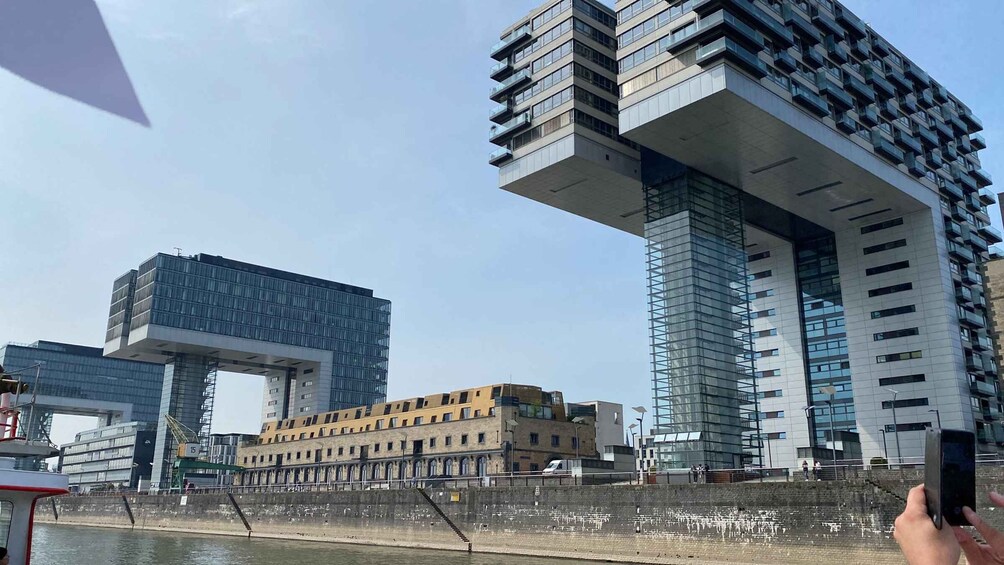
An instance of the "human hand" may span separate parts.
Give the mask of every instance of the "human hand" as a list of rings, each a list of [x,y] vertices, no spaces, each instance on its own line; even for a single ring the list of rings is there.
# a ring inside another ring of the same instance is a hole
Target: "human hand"
[[[967,532],[958,527],[952,529],[970,564],[975,565],[1004,564],[1004,535],[986,523],[970,507],[963,507],[963,514],[969,522],[988,543],[979,543]],[[992,491],[989,496],[992,503],[999,507],[1004,507],[1004,496]]]
[[[937,529],[927,512],[926,501],[923,484],[910,489],[907,499],[907,504],[902,514],[895,519],[894,537],[900,546],[902,552],[910,565],[956,565],[962,552],[956,534],[948,527]],[[998,563],[993,560],[985,563]]]

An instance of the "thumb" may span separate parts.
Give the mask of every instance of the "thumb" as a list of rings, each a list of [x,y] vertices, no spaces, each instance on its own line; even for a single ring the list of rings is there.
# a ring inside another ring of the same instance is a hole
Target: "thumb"
[[[962,529],[958,527],[953,527],[952,530],[961,548],[966,556],[967,562],[973,565],[977,565],[983,562],[982,555],[982,550],[980,545],[972,536]]]

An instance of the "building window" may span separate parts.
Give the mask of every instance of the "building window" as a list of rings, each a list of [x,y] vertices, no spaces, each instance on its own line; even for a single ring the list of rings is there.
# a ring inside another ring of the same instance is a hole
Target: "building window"
[[[875,297],[911,290],[913,287],[912,283],[904,283],[900,284],[868,290],[869,297]]]
[[[551,438],[551,447],[560,447],[560,437],[557,435],[552,435]]]
[[[444,413],[443,416],[442,420],[443,422],[447,422],[452,421],[452,413]]]
[[[777,356],[779,351],[778,349],[770,349],[766,350],[758,351],[754,353],[754,358],[758,359],[760,358]]]
[[[755,371],[755,378],[762,378],[780,376],[780,369],[772,369],[770,370]]]
[[[875,311],[871,312],[871,318],[875,319],[894,316],[903,314],[912,313],[916,311],[915,305],[908,305],[899,307]]]
[[[446,436],[445,439],[445,446],[449,447],[450,446],[452,445],[452,436]]]
[[[760,291],[750,294],[749,299],[751,300],[774,296],[775,292],[774,289],[768,289]]]
[[[530,433],[529,436],[529,440],[531,445],[539,445],[539,434],[535,433]]]
[[[758,280],[770,277],[772,276],[772,270],[766,270],[760,272],[754,273],[748,276],[750,280]]]
[[[873,335],[875,341],[879,341],[904,337],[919,335],[919,328],[914,328],[910,328],[880,332]]]
[[[413,425],[422,425],[424,421],[423,417],[415,417],[414,420]]]
[[[339,447],[337,453],[337,455],[342,456],[344,453],[344,449],[343,447]]]
[[[579,447],[579,441],[577,437],[573,437],[572,439],[571,437],[572,444],[572,448],[574,449],[578,449]]]
[[[478,433],[478,443],[480,444],[484,444],[485,442],[485,434],[483,433]]]
[[[390,428],[394,428],[398,426],[398,418],[396,417],[392,417],[389,422],[389,426]]]
[[[374,453],[378,453],[380,450],[380,444],[378,443],[376,444],[374,444]]]
[[[922,351],[917,351],[903,352],[884,355],[880,355],[876,357],[876,363],[882,363],[892,362],[922,358]]]
[[[771,309],[762,310],[754,312],[751,315],[752,318],[757,319],[774,316],[776,312],[772,307]]]
[[[436,438],[432,437],[434,438],[429,438],[429,447],[432,448],[436,447]]]
[[[386,449],[388,451],[392,451],[393,449],[393,442],[387,442]]]
[[[468,443],[468,434],[462,434],[461,437],[461,445],[467,445]]]
[[[866,276],[871,276],[908,268],[910,265],[909,261],[901,261],[865,269]]]
[[[906,246],[907,244],[905,239],[900,239],[872,246],[866,247],[863,250],[863,254],[867,255],[884,251]]]
[[[350,446],[349,449],[349,454],[352,455],[355,453],[355,448],[354,446]]]
[[[773,411],[769,412],[760,412],[760,419],[779,419],[784,418],[784,411]]]
[[[891,377],[879,379],[879,383],[881,387],[920,382],[925,382],[925,374],[913,374],[909,375],[895,377]]]
[[[914,398],[912,399],[897,399],[895,402],[895,407],[900,408],[911,407],[928,406],[929,404],[928,398]],[[891,409],[894,405],[893,401],[882,401],[882,409]]]
[[[786,432],[775,432],[766,434],[766,438],[772,440],[781,440],[786,439]]]
[[[760,260],[768,258],[771,256],[771,252],[769,250],[758,253],[749,255],[747,262],[750,263]]]
[[[762,399],[769,398],[775,398],[783,396],[783,391],[779,389],[778,390],[762,391],[758,393],[758,397]]]
[[[466,407],[461,409],[460,414],[460,419],[469,419],[470,417],[471,409],[470,407]]]
[[[768,330],[764,330],[756,332],[755,336],[758,338],[773,336],[777,335],[777,329],[770,329]]]
[[[923,431],[931,426],[931,422],[918,422],[914,423],[900,423],[894,427],[893,423],[885,425],[885,431],[888,433],[899,431],[899,432],[912,431]]]

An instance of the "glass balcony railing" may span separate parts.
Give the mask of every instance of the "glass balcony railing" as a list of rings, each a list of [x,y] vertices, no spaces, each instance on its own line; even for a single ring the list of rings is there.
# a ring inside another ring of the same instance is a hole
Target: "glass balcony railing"
[[[948,248],[949,254],[954,256],[957,259],[966,263],[972,263],[975,259],[973,252],[966,248],[953,242],[949,241],[948,244]]]
[[[939,191],[950,197],[954,201],[958,201],[964,199],[964,192],[953,182],[942,179],[939,183]]]
[[[491,153],[489,157],[489,163],[492,165],[496,165],[505,161],[512,158],[512,152],[508,147],[503,147]]]
[[[933,126],[939,135],[942,142],[948,142],[954,139],[954,132],[951,127],[942,121],[935,119]]]
[[[514,70],[508,60],[504,60],[492,66],[490,70],[490,77],[494,80],[502,80],[511,74]]]
[[[793,101],[797,103],[819,117],[824,117],[829,115],[829,106],[821,97],[796,81],[792,79],[791,84],[791,92]]]
[[[802,58],[804,63],[810,67],[816,69],[824,68],[826,63],[824,56],[815,49],[810,47],[802,51]]]
[[[835,13],[837,21],[852,35],[859,39],[867,38],[867,30],[863,21],[840,4],[835,5]]]
[[[973,301],[973,297],[972,292],[969,288],[963,287],[957,287],[956,290],[956,294],[957,302],[970,303],[970,305]]]
[[[766,64],[753,53],[729,38],[722,38],[698,48],[696,54],[696,62],[703,67],[722,57],[734,63],[757,78],[764,78],[767,74]]]
[[[499,125],[493,125],[490,129],[489,141],[496,142],[504,136],[515,132],[524,127],[528,126],[531,122],[531,117],[530,112],[525,112],[508,121]]]
[[[974,149],[979,150],[985,149],[987,146],[985,138],[979,134],[974,134],[970,137],[970,141]]]
[[[904,92],[910,92],[913,88],[913,84],[899,71],[894,67],[890,65],[887,65],[886,78],[900,90]]]
[[[940,144],[938,136],[933,131],[926,127],[914,122],[913,127],[914,135],[929,149],[933,149],[939,147]]]
[[[490,92],[490,97],[494,100],[499,101],[503,95],[511,89],[525,82],[529,81],[531,77],[531,73],[529,69],[525,68],[511,76],[492,88]]]
[[[975,179],[968,173],[957,167],[953,167],[953,176],[955,181],[962,186],[964,190],[975,192],[979,190],[979,187]]]
[[[974,149],[971,142],[970,137],[963,135],[958,139],[957,143],[957,147],[960,153],[965,154],[963,155],[972,153]]]
[[[928,165],[936,169],[940,168],[945,164],[941,156],[938,152],[932,150],[925,155]]]
[[[975,178],[978,184],[982,187],[987,186],[993,184],[992,176],[988,172],[981,168],[975,168],[970,171],[970,175]]]
[[[874,104],[869,104],[863,108],[857,113],[862,123],[870,126],[874,126],[878,125],[879,121],[878,113]]]
[[[990,224],[979,226],[978,230],[981,235],[990,242],[997,243],[1004,241],[1004,237],[999,230]]]
[[[944,87],[936,83],[932,83],[932,93],[936,101],[940,103],[946,103],[948,100],[948,92]]]
[[[506,38],[493,45],[490,52],[490,56],[496,60],[500,60],[506,56],[508,50],[525,40],[531,38],[531,25],[526,25],[508,34]]]
[[[859,79],[848,73],[845,73],[844,80],[844,87],[860,100],[870,103],[875,101],[875,93],[872,87],[869,86]]]
[[[797,63],[790,53],[786,50],[779,50],[774,57],[774,65],[781,69],[790,72],[797,70]]]
[[[875,152],[882,156],[897,164],[902,164],[905,158],[903,150],[897,147],[876,131],[872,131],[872,141]]]
[[[817,80],[817,87],[821,94],[825,95],[834,106],[840,109],[846,110],[854,107],[854,99],[845,91],[843,86],[837,84],[827,77],[831,76],[827,73],[819,73]]]
[[[817,8],[813,10],[812,22],[829,34],[841,37],[844,35],[844,30],[834,19]]]
[[[833,36],[827,36],[825,46],[830,57],[842,63],[846,63],[849,58],[847,50],[837,38]]]
[[[918,100],[918,104],[924,108],[928,109],[933,108],[936,104],[931,89],[925,89],[920,92],[917,98]]]
[[[489,113],[489,119],[494,122],[501,123],[507,120],[512,111],[511,106],[507,103],[502,103],[492,108]]]
[[[669,41],[668,50],[672,53],[676,53],[708,37],[714,29],[726,28],[730,31],[732,36],[743,41],[749,45],[754,46],[763,44],[763,39],[756,30],[736,18],[730,13],[724,10],[720,10],[699,19],[695,25],[688,26],[672,34]]]
[[[822,39],[822,34],[814,25],[791,6],[786,3],[782,7],[782,15],[787,25],[802,38],[808,41],[810,45],[819,43]]]
[[[996,396],[996,388],[992,383],[974,379],[971,382],[971,391],[978,394],[989,396]],[[982,371],[982,363],[979,364]],[[967,359],[967,364],[968,366],[969,359]]]
[[[850,134],[854,133],[857,129],[857,126],[852,117],[845,112],[842,112],[834,116],[836,127],[845,133]]]
[[[929,75],[913,62],[906,60],[903,63],[904,74],[910,79],[925,86],[930,86],[930,79]]]
[[[969,133],[975,133],[984,129],[982,121],[970,112],[968,110],[961,113],[960,117],[969,127]]]
[[[911,135],[905,131],[897,127],[898,128],[894,128],[894,139],[897,144],[906,149],[918,154],[923,152],[923,148],[920,143]]]
[[[982,283],[982,276],[973,269],[968,267],[962,270],[962,278],[964,282],[971,283]]]

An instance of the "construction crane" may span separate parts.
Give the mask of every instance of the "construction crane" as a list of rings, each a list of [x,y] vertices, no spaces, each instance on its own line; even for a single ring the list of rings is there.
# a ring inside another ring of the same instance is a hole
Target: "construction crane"
[[[185,476],[188,472],[197,470],[234,471],[238,472],[243,471],[243,467],[211,462],[200,458],[201,452],[201,443],[197,433],[170,415],[165,415],[165,420],[172,435],[178,444],[178,449],[172,468],[171,488],[182,490],[185,485]]]

